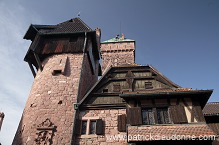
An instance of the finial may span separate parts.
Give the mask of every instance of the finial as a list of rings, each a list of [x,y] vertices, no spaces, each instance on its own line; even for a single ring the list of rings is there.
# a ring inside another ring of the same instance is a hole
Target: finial
[[[80,17],[80,11],[77,15],[77,17]]]

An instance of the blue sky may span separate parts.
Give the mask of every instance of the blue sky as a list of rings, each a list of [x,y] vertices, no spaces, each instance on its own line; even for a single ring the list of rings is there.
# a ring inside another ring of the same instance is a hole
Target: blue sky
[[[0,0],[0,68],[0,110],[6,114],[2,129],[0,133],[0,142],[5,145],[11,144],[33,81],[33,77],[27,64],[23,60],[25,54],[31,42],[22,39],[30,24],[56,24],[70,19],[76,17],[80,11],[80,18],[93,29],[97,27],[101,28],[102,32],[102,41],[112,38],[121,32],[125,34],[125,37],[136,40],[136,63],[141,64],[151,64],[162,73],[175,83],[186,88],[215,89],[209,101],[212,102],[219,101],[219,76],[219,63],[219,4],[219,0],[140,0],[136,1],[132,0],[112,0],[108,1],[98,0],[65,0],[61,1],[47,0],[40,0],[36,1],[26,0]]]

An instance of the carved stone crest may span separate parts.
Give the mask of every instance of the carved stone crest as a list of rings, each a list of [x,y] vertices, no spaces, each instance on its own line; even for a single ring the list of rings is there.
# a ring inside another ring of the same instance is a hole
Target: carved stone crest
[[[51,120],[47,118],[46,120],[37,126],[37,131],[36,136],[37,134],[35,141],[37,145],[51,145],[52,143],[52,138],[54,135],[55,129],[56,131],[56,126],[50,121]]]

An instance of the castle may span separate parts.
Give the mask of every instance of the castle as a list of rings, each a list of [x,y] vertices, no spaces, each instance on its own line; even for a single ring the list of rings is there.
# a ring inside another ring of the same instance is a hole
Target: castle
[[[35,78],[21,118],[20,123],[13,141],[13,145],[31,145],[35,144],[39,145],[86,144],[114,145],[129,144],[137,145],[146,144],[158,144],[165,145],[174,144],[185,145],[183,144],[204,145],[211,144],[216,135],[206,124],[202,111],[209,98],[213,90],[184,88],[174,83],[162,74],[151,65],[141,65],[135,64],[135,40],[125,38],[124,34],[106,41],[100,42],[101,32],[99,28],[93,30],[79,18],[75,18],[56,25],[30,25],[23,39],[31,40],[32,42],[24,59],[28,63],[33,75]],[[200,137],[210,137],[205,140],[201,140]],[[102,57],[102,66],[98,63]],[[99,80],[97,76],[101,76]]]

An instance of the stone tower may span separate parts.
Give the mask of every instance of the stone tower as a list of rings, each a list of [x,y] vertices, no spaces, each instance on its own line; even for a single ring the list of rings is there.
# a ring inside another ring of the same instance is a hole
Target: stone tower
[[[71,144],[74,133],[74,125],[76,113],[73,105],[80,101],[85,93],[92,87],[97,80],[100,69],[99,61],[100,57],[99,53],[100,39],[100,30],[98,28],[94,31],[89,27],[79,18],[75,18],[56,25],[31,25],[25,34],[24,39],[31,40],[32,42],[28,51],[24,59],[28,63],[35,78],[21,118],[20,123],[13,141],[13,145],[20,145],[47,144],[45,145],[54,144]]]
[[[111,66],[116,66],[126,64],[134,64],[135,62],[135,41],[124,37],[124,34],[120,34],[122,35],[121,37],[118,35],[114,38],[104,41],[101,43],[101,47],[102,65],[102,71],[105,72],[105,70]]]

